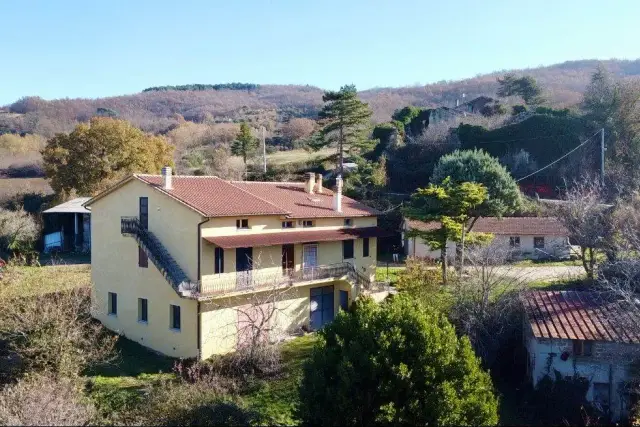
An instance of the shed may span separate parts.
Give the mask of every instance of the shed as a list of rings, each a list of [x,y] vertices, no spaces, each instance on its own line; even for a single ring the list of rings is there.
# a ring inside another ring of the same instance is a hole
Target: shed
[[[44,251],[49,252],[53,250],[65,251],[90,252],[91,235],[90,228],[90,210],[83,205],[91,198],[87,197],[80,197],[68,201],[48,209],[43,212],[44,233]]]

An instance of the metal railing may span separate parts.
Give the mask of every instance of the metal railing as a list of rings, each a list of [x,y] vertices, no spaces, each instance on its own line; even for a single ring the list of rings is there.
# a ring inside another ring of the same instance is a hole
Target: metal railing
[[[217,277],[205,278],[200,284],[200,293],[204,295],[247,290],[263,289],[285,285],[290,285],[320,280],[345,278],[357,285],[368,288],[376,282],[357,270],[352,264],[345,262],[333,264],[305,267],[299,270],[290,270],[275,272],[263,272],[256,270],[222,274]]]
[[[168,251],[155,235],[147,229],[141,225],[138,217],[121,217],[121,234],[133,236],[152,262],[170,283],[175,290],[182,294],[190,294],[198,291],[198,284],[191,281]]]

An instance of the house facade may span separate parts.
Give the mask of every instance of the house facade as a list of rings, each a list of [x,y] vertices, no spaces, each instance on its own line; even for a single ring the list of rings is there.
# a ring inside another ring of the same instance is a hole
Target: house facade
[[[587,381],[589,385],[586,398],[615,421],[626,418],[636,397],[638,377],[634,378],[632,366],[640,355],[640,337],[638,326],[640,322],[640,314],[637,307],[628,307],[594,292],[584,291],[532,291],[524,294],[522,298],[525,309],[524,326],[524,344],[528,353],[527,374],[534,387],[547,375],[554,379],[556,370],[563,377],[579,377]]]
[[[252,323],[268,323],[271,339],[305,329],[314,330],[331,321],[339,309],[346,308],[360,292],[375,293],[376,238],[384,233],[377,226],[376,211],[342,195],[341,179],[335,192],[323,188],[321,180],[308,173],[305,183],[244,182],[227,181],[214,177],[172,176],[170,169],[165,168],[162,175],[133,175],[86,203],[92,213],[92,245],[93,315],[107,327],[161,353],[175,357],[206,357],[235,350],[243,341]]]
[[[568,236],[568,231],[561,225],[557,219],[550,217],[505,217],[501,218],[487,217],[481,217],[474,224],[471,231],[475,232],[493,234],[496,243],[511,246],[514,257],[528,259],[569,259],[571,248]],[[403,227],[404,235],[403,239],[405,255],[425,258],[440,259],[440,250],[434,250],[419,237],[408,237],[406,233],[412,230],[429,231],[439,228],[439,223],[405,219]],[[448,252],[451,257],[455,255],[455,242],[448,242]]]

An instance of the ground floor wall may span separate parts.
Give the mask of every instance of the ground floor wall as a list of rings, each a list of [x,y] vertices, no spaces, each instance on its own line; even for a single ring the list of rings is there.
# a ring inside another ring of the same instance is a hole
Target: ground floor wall
[[[346,304],[350,305],[356,296],[354,288],[348,281],[334,281],[275,289],[271,289],[254,293],[221,298],[201,304],[201,335],[202,357],[207,358],[213,355],[227,353],[235,350],[248,339],[252,328],[259,327],[266,331],[270,342],[278,341],[288,335],[299,333],[304,330],[311,330],[311,313],[323,309],[317,304],[331,300],[333,315],[337,314],[345,302],[344,296],[346,292]],[[324,291],[324,298],[317,295]],[[328,287],[333,287],[329,294]]]
[[[526,345],[528,356],[528,376],[535,387],[541,379],[548,375],[553,379],[557,370],[563,378],[578,376],[590,382],[586,397],[588,401],[601,405],[605,399],[614,421],[627,417],[629,410],[629,395],[626,386],[630,378],[629,363],[632,357],[604,357],[604,351],[616,343],[593,342],[593,356],[587,357],[574,357],[573,352],[573,345],[571,340],[534,338],[531,334],[526,334]],[[627,353],[626,349],[619,348],[614,352],[621,356]]]
[[[555,257],[564,259],[569,257],[569,249],[568,238],[561,236],[539,236],[525,235],[511,236],[499,235],[495,237],[494,242],[506,245],[510,245],[510,238],[515,237],[519,239],[519,246],[513,248],[515,256],[527,259],[536,259],[548,257]],[[440,259],[441,254],[441,250],[434,250],[419,237],[405,238],[405,255],[422,258]],[[455,256],[456,244],[453,242],[447,242],[448,258],[452,261]],[[534,247],[534,238],[543,238],[543,244],[538,248]]]

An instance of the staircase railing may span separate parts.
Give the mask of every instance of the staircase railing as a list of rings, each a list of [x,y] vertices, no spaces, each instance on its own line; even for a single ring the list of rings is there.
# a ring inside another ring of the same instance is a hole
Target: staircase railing
[[[134,237],[152,262],[158,269],[177,292],[184,296],[187,296],[198,292],[198,284],[191,281],[168,251],[155,235],[147,229],[143,227],[137,217],[121,217],[121,234]]]

